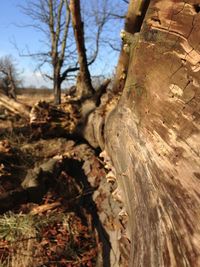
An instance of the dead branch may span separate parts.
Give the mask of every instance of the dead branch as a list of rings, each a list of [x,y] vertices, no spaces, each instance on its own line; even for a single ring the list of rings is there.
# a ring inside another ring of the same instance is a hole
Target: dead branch
[[[56,208],[60,206],[61,204],[61,202],[57,201],[58,202],[50,203],[41,205],[33,208],[30,212],[31,215],[35,215],[40,214],[45,212]]]

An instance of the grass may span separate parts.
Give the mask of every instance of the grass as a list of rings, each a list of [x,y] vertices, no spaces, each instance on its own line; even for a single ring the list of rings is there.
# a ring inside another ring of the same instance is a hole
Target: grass
[[[18,215],[10,212],[0,217],[0,238],[2,242],[7,250],[7,256],[0,262],[0,266],[5,267],[22,267],[33,266],[32,249],[35,242],[35,238],[37,234],[37,230],[34,225],[34,220],[33,216],[20,214]]]
[[[2,239],[6,241],[13,242],[16,240],[20,240],[20,239],[25,237],[28,238],[35,237],[36,233],[34,225],[34,221],[33,216],[29,215],[25,215],[21,214],[17,215],[11,212],[9,212],[0,217],[0,239]]]
[[[0,217],[0,263],[0,267],[29,267],[44,266],[45,261],[50,263],[63,262],[70,263],[80,262],[87,259],[91,260],[96,257],[96,245],[91,237],[93,233],[89,233],[83,225],[82,227],[80,220],[76,217],[74,213],[52,213],[48,215],[15,214],[10,212],[1,216]],[[56,265],[47,265],[51,267]],[[78,267],[82,265],[74,265]],[[1,251],[3,248],[4,254]]]

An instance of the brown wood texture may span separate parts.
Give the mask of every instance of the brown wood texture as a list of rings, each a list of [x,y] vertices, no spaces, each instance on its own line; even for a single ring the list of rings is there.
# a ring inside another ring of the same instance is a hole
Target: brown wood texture
[[[131,242],[131,249],[129,267],[146,267],[166,266],[181,267],[190,266],[195,267],[200,265],[200,160],[199,156],[200,150],[200,135],[199,131],[200,113],[200,15],[200,1],[162,0],[156,0],[151,2],[140,33],[140,39],[138,44],[131,53],[125,87],[117,107],[112,111],[106,121],[104,134],[105,140],[105,149],[111,160],[116,172],[118,187],[128,215],[127,235]]]
[[[148,7],[150,0],[136,0],[132,1],[129,1],[129,3],[127,13],[125,19],[124,27],[125,31],[126,31],[132,34],[139,32],[143,21],[144,16]],[[121,49],[116,70],[116,72],[113,87],[113,91],[116,92],[122,92],[126,81],[128,68],[129,60],[129,54],[125,53],[124,49]]]

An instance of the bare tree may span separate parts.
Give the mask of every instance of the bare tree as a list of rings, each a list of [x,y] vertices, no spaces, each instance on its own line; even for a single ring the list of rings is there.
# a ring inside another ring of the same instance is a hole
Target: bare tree
[[[68,73],[66,70],[64,73],[61,72],[64,62],[66,55],[67,57],[66,50],[69,30],[70,20],[70,13],[68,4],[68,0],[38,0],[36,1],[29,1],[26,7],[21,7],[23,12],[31,18],[35,22],[29,25],[25,25],[33,27],[38,30],[45,35],[44,42],[47,42],[47,47],[44,52],[32,53],[28,53],[28,56],[32,56],[40,60],[39,68],[46,64],[50,64],[52,68],[52,75],[45,75],[53,81],[54,97],[54,103],[59,104],[61,100],[61,84],[66,77]]]
[[[55,103],[60,103],[61,99],[61,85],[64,81],[74,77],[74,73],[80,69],[80,55],[77,54],[81,51],[76,47],[77,39],[74,35],[71,19],[71,13],[69,7],[70,0],[29,0],[26,6],[21,7],[22,11],[34,21],[27,25],[22,25],[32,27],[44,35],[42,41],[43,46],[39,52],[33,53],[27,49],[27,53],[19,53],[22,55],[31,56],[37,60],[39,60],[38,68],[44,73],[44,65],[51,65],[51,73],[44,74],[47,78],[51,79],[53,83]],[[114,18],[113,14],[113,7],[110,0],[96,1],[92,1],[88,4],[86,1],[82,0],[79,4],[81,10],[80,15],[82,15],[85,27],[84,49],[87,53],[85,51],[85,57],[88,66],[94,63],[97,58],[99,52],[100,46],[105,45],[108,47],[115,47],[116,41],[109,37],[110,34],[104,34],[105,24]],[[74,4],[76,8],[77,3],[75,0]],[[78,25],[83,29],[83,24]],[[87,9],[85,9],[86,3],[87,5]]]
[[[1,86],[5,94],[11,98],[16,99],[16,91],[17,85],[19,81],[17,79],[17,72],[16,65],[14,61],[11,56],[5,56],[0,58],[0,78]]]
[[[61,100],[61,86],[62,82],[70,77],[72,73],[79,70],[79,64],[80,62],[77,58],[77,54],[76,47],[74,39],[73,32],[71,25],[71,14],[69,8],[69,0],[40,0],[34,1],[30,0],[26,6],[21,7],[22,11],[31,18],[34,22],[28,25],[23,25],[32,27],[44,34],[44,39],[42,40],[44,44],[44,51],[40,51],[36,53],[32,53],[28,51],[26,53],[22,53],[20,55],[31,56],[39,60],[39,65],[37,66],[41,69],[45,64],[50,64],[52,68],[52,74],[45,74],[45,76],[53,81],[54,95],[54,101],[57,105]],[[104,17],[102,22],[99,24],[99,28],[96,35],[96,47],[89,60],[88,65],[93,63],[97,57],[99,46],[100,33],[105,22],[106,22]]]

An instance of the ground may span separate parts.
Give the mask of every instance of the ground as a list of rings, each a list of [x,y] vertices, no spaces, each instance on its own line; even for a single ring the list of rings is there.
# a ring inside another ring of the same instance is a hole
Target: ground
[[[58,136],[54,138],[44,136],[42,131],[38,135],[37,128],[31,128],[28,122],[17,115],[4,111],[6,118],[0,119],[0,211],[0,266],[13,267],[31,266],[35,267],[44,266],[96,266],[97,262],[102,260],[98,257],[102,251],[102,244],[99,231],[103,231],[98,218],[97,208],[92,198],[93,193],[106,173],[101,161],[94,150],[86,144]],[[38,90],[37,94],[26,94],[18,96],[18,101],[32,106],[40,99],[52,101],[52,96],[48,93],[40,94]],[[87,170],[88,177],[85,174],[83,164]],[[33,135],[35,130],[37,134]]]

